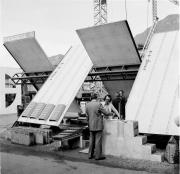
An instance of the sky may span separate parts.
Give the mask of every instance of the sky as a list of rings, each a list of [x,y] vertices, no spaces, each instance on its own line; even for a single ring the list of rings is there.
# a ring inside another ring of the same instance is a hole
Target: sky
[[[2,37],[33,31],[36,33],[36,38],[48,57],[59,54],[65,54],[68,49],[73,45],[78,43],[79,39],[75,31],[77,29],[93,26],[94,21],[93,18],[93,0],[0,0],[0,66],[14,67],[18,67],[17,63],[14,60],[5,49],[2,44],[3,44]],[[152,15],[151,2],[148,2],[148,0],[126,0],[127,18],[129,25],[133,35],[134,36],[139,33],[143,32],[146,28],[152,24]],[[126,19],[125,6],[125,0],[107,0],[108,16],[108,22],[120,21]],[[179,13],[178,7],[171,3],[167,0],[158,0],[158,16],[161,20],[170,14],[175,14]]]

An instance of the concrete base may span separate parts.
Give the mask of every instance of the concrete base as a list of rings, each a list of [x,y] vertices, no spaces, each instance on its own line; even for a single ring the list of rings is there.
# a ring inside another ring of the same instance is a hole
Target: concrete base
[[[156,153],[156,145],[154,144],[147,144],[147,137],[145,136],[139,136],[138,133],[138,122],[132,121],[127,121],[126,123],[119,120],[104,120],[103,144],[103,150],[105,155],[119,156],[127,158],[141,159],[155,161],[159,161],[159,162],[163,161],[164,154]]]
[[[25,127],[21,126],[23,127],[15,127],[11,128],[11,140],[12,142],[17,141],[16,143],[19,144],[23,144],[28,145],[28,143],[22,143],[27,139],[29,135],[32,135],[33,135],[34,139],[33,141],[35,142],[29,144],[32,144],[30,145],[37,144],[46,144],[50,143],[50,142],[52,139],[52,131],[49,129],[44,129],[29,127]],[[18,139],[13,137],[18,137],[19,140],[15,140],[13,139]],[[28,136],[26,136],[24,135],[28,135]]]

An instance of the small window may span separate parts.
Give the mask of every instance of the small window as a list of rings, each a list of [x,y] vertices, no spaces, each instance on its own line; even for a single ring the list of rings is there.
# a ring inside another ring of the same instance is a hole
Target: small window
[[[16,88],[16,86],[13,81],[12,81],[10,76],[6,74],[5,75],[5,87],[8,88]]]
[[[6,107],[10,106],[13,102],[15,100],[16,94],[5,94]]]

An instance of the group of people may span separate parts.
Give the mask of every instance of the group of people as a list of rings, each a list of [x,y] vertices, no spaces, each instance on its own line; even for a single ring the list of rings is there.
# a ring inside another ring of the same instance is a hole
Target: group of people
[[[104,97],[104,102],[102,102],[102,104],[105,109],[113,114],[113,116],[120,118],[118,119],[123,119],[124,121],[125,117],[125,107],[126,99],[124,95],[124,91],[122,90],[120,90],[120,91],[116,93],[116,95],[115,99],[112,100],[111,94],[110,96],[109,94]]]
[[[109,94],[104,97],[104,101],[102,102],[98,101],[98,95],[94,93],[92,96],[92,100],[86,106],[86,112],[88,123],[90,133],[90,137],[89,154],[89,159],[95,158],[97,160],[102,160],[106,158],[103,156],[102,155],[102,145],[103,125],[103,117],[109,117],[109,116],[113,117],[117,117],[122,120],[125,119],[125,106],[126,100],[124,96],[124,92],[122,90],[116,93],[116,97],[113,101],[112,98]]]

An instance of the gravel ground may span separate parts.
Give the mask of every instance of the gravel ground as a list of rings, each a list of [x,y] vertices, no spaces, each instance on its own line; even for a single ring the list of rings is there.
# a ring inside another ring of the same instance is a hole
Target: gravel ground
[[[6,130],[0,134],[0,144],[2,153],[4,151],[10,153],[16,153],[16,152],[24,154],[30,154],[34,153],[36,154],[41,153],[38,155],[46,154],[50,154],[58,158],[62,158],[65,160],[67,160],[75,162],[82,162],[95,164],[101,166],[113,168],[118,168],[131,170],[138,171],[144,171],[152,173],[176,174],[180,173],[179,172],[179,165],[177,164],[170,164],[165,161],[166,162],[159,163],[161,162],[156,162],[141,160],[130,159],[124,158],[119,158],[111,156],[107,156],[106,160],[101,161],[89,160],[87,156],[87,154],[79,153],[80,149],[62,150],[57,150],[55,144],[53,143],[46,145],[26,146],[14,144],[11,143],[9,137],[10,139],[10,134],[8,130]]]
[[[62,158],[65,160],[69,160],[75,162],[83,162],[92,164],[96,164],[100,166],[107,167],[116,168],[127,169],[135,171],[144,171],[152,173],[176,174],[180,174],[179,168],[179,164],[170,164],[166,162],[167,161],[161,163],[157,162],[154,162],[150,161],[120,158],[109,156],[107,156],[106,160],[101,161],[89,160],[87,156],[87,154],[79,153],[80,149],[66,150],[57,150],[55,142],[47,145],[27,146],[19,145],[10,143],[10,133],[9,129],[18,117],[15,115],[8,115],[2,116],[1,114],[0,119],[0,151],[4,151],[9,153],[28,154],[33,154],[31,153],[37,154],[40,156],[46,154],[50,154],[56,158]]]

